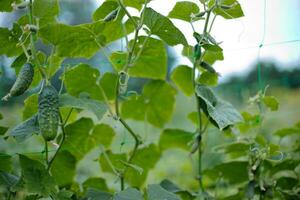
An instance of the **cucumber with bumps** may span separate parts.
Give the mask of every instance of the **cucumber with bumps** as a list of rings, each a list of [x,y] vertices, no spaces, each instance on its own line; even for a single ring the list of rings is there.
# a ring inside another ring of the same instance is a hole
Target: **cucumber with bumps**
[[[16,80],[9,92],[6,96],[1,99],[4,100],[8,100],[9,97],[13,97],[22,95],[29,87],[31,84],[33,80],[34,74],[34,70],[33,65],[29,63],[25,63],[22,67]]]
[[[38,97],[38,120],[41,134],[46,141],[50,141],[52,140],[56,137],[59,124],[59,98],[58,93],[54,87],[50,85],[46,85],[42,90]]]

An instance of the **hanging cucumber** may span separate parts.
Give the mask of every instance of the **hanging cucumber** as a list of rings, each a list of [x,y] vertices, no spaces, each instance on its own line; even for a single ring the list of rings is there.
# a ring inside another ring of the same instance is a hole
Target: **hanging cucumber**
[[[10,92],[4,97],[1,99],[7,101],[8,99],[8,98],[22,95],[29,87],[31,84],[33,80],[34,74],[34,70],[33,65],[29,63],[25,63],[22,67],[19,73],[15,82],[10,90]]]
[[[59,100],[58,93],[54,87],[50,85],[46,85],[42,90],[39,95],[38,98],[38,119],[40,130],[40,132],[45,140],[47,141],[51,141],[52,140],[56,137],[59,124]]]

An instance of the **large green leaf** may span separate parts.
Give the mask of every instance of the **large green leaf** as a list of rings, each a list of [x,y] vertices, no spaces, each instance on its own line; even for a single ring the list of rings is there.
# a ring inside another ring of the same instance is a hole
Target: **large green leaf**
[[[223,49],[216,45],[206,45],[205,47],[204,45],[205,51],[203,58],[204,61],[212,65],[216,62],[216,61],[221,60],[219,61],[224,60]]]
[[[16,56],[20,55],[22,53],[22,49],[21,47],[17,47],[18,41],[19,43],[18,39],[20,36],[20,30],[15,24],[14,27],[12,30],[7,29],[9,28],[4,28],[0,27],[0,55],[4,54],[5,55],[9,57]]]
[[[83,93],[88,94],[91,98],[101,100],[101,91],[99,87],[96,83],[99,76],[99,71],[86,64],[80,64],[74,67],[73,67],[65,73],[65,77],[64,82],[66,88],[69,94],[74,96],[78,96]]]
[[[64,144],[61,148],[68,151],[75,156],[77,160],[81,160],[88,152],[97,146],[101,144],[101,136],[96,130],[94,133],[93,129],[94,125],[92,120],[88,118],[82,118],[66,126],[65,131],[66,129],[66,139]],[[106,128],[105,131],[110,130]]]
[[[32,134],[39,134],[40,131],[38,122],[37,117],[37,115],[34,115],[34,116],[23,122],[15,127],[11,130],[9,131],[9,135],[14,137],[18,142],[21,142],[25,140],[30,137],[31,137]]]
[[[126,188],[126,189],[118,193],[114,196],[114,200],[142,200],[144,199],[141,193],[141,192],[134,188]]]
[[[57,185],[61,187],[69,186],[72,184],[76,171],[76,159],[70,152],[66,151],[62,151],[58,153],[54,161],[53,162],[51,169],[51,173],[55,180]]]
[[[167,74],[167,56],[165,48],[162,41],[152,38],[148,38],[144,36],[140,36],[137,42],[135,52],[134,52],[136,56],[141,51],[140,56],[137,58],[129,69],[129,75],[133,77],[140,77],[145,78],[160,79],[164,80]],[[121,71],[126,63],[127,55],[125,52],[115,52],[111,54],[111,58],[113,65],[116,70]],[[144,47],[141,52],[142,45]]]
[[[50,23],[54,23],[56,20],[56,18],[55,18],[59,13],[59,7],[58,0],[50,0],[52,1],[46,0],[36,0],[34,1],[33,2],[33,11],[35,18],[39,20],[39,27],[41,27],[45,25]]]
[[[296,134],[300,134],[300,127],[294,126],[296,127],[284,128],[280,129],[275,132],[274,134],[280,137],[283,137]]]
[[[114,100],[115,98],[116,84],[118,80],[117,78],[118,78],[116,74],[112,73],[106,73],[101,77],[100,81],[100,85],[103,90],[103,91],[105,94],[107,99],[110,100]],[[104,99],[104,98],[101,92],[101,98]]]
[[[86,110],[91,112],[100,120],[101,120],[107,110],[107,105],[104,103],[96,100],[85,98],[77,98],[68,94],[62,94],[64,95],[60,95],[59,99],[60,107],[68,107]]]
[[[212,90],[206,86],[202,85],[198,85],[196,89],[197,94],[200,99],[201,106],[204,111],[210,118],[217,127],[221,130],[231,125],[233,125],[239,122],[243,121],[243,119],[239,112],[229,103],[216,97]]]
[[[190,149],[188,145],[188,143],[192,141],[193,137],[193,135],[192,133],[177,129],[167,129],[163,131],[160,137],[159,143],[159,147],[163,150],[165,150],[171,148],[181,148],[187,150],[189,150]]]
[[[23,155],[19,155],[20,163],[22,171],[22,175],[27,191],[33,193],[41,195],[45,197],[47,197],[50,193],[55,191],[55,184],[54,180],[49,174],[46,169],[44,165],[39,162],[35,160],[33,160]]]
[[[176,85],[185,95],[190,96],[193,94],[194,94],[193,84],[192,75],[192,68],[188,66],[184,65],[180,65],[173,70],[171,75],[171,79]]]
[[[118,8],[119,5],[118,4],[116,1],[105,1],[100,5],[102,6],[99,6],[93,14],[93,20],[96,21],[104,19],[106,16],[114,10]]]
[[[128,170],[126,174],[126,180],[130,185],[134,187],[138,187],[144,183],[147,177],[149,170],[155,167],[156,164],[159,160],[161,155],[159,150],[157,146],[153,144],[152,144],[144,148],[140,149],[139,149],[132,161],[132,165],[133,164],[143,169],[142,173],[131,167]]]
[[[187,41],[186,41],[185,37],[180,31],[171,21],[171,20],[157,12],[151,8],[147,8],[146,7],[145,12],[144,24],[150,29],[151,33],[158,36],[169,45],[173,46],[179,44],[187,45]]]
[[[174,194],[166,190],[159,185],[154,184],[150,184],[152,185],[149,185],[147,190],[148,200],[179,200],[179,198]]]
[[[112,142],[113,138],[115,135],[114,129],[109,126],[110,125],[104,124],[99,124],[95,126],[92,133],[93,137],[96,139],[98,144],[102,144],[103,146],[108,148]]]
[[[163,81],[152,81],[147,83],[144,88],[141,96],[135,97],[135,96],[124,102],[122,106],[122,116],[126,118],[131,118],[137,120],[144,121],[146,118],[148,122],[157,127],[163,127],[171,118],[174,110],[176,90],[167,83]]]
[[[84,57],[89,58],[93,56],[100,48],[98,44],[104,45],[105,41],[105,38],[102,33],[104,28],[104,23],[100,22],[96,22],[89,24],[84,24],[73,26],[62,24],[56,23],[47,25],[43,27],[39,30],[39,35],[40,37],[56,46],[57,55],[60,57]]]
[[[192,17],[191,19],[192,14],[196,14],[200,11],[198,6],[195,3],[187,1],[180,1],[182,2],[177,2],[173,9],[172,10],[169,14],[168,17],[173,18],[180,19],[185,21],[190,22],[192,21]]]

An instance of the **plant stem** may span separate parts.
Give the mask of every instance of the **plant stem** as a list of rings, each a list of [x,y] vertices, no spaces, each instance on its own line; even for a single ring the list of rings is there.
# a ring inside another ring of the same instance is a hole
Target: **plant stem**
[[[123,126],[131,135],[134,139],[135,142],[133,150],[128,160],[128,163],[131,163],[135,155],[140,144],[140,141],[137,134],[132,130],[125,120],[121,118],[119,108],[119,100],[120,86],[121,86],[120,82],[122,77],[121,78],[122,73],[119,73],[117,79],[118,80],[116,84],[115,95],[115,108],[116,116]],[[139,22],[139,24],[135,21],[122,3],[121,0],[118,0],[119,4],[121,7],[125,12],[130,19],[134,22],[135,26],[136,27],[132,46],[128,54],[126,63],[122,71],[126,76],[127,74],[128,68],[131,66],[135,49],[138,42],[139,32],[142,27],[144,17],[144,13],[145,9],[147,6],[147,0],[145,3],[144,8],[142,12],[142,18]],[[125,179],[125,175],[128,168],[128,166],[126,166],[124,170],[120,176],[121,188],[121,190],[124,190],[125,186],[124,185]]]
[[[57,150],[50,161],[49,162],[47,169],[48,172],[50,170],[54,160],[61,149],[62,146],[65,140],[66,133],[65,132],[65,125],[67,121],[64,122],[63,118],[62,120],[62,116],[60,112],[59,114],[60,120],[60,124],[62,132],[62,136],[59,146]],[[72,111],[73,110],[69,111],[72,112]]]
[[[48,151],[48,144],[46,140],[45,141],[45,161],[47,166],[47,168],[49,163],[48,162],[49,157],[48,154],[49,156]]]
[[[47,77],[45,73],[41,67],[41,66],[38,60],[36,55],[35,42],[36,33],[31,32],[30,35],[30,44],[31,48],[32,59],[36,68],[37,66],[40,73],[43,78],[43,79],[47,80]],[[29,23],[32,25],[34,25],[33,15],[33,11],[32,0],[30,0],[29,3]]]
[[[125,13],[128,17],[133,23],[135,27],[138,27],[138,24],[135,19],[134,19],[126,8],[122,1],[123,0],[118,0],[118,3],[122,9],[123,9]]]

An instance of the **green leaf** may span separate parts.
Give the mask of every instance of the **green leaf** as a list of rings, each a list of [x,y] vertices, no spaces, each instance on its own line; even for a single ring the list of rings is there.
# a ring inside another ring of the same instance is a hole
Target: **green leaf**
[[[171,148],[181,148],[186,150],[190,150],[188,143],[192,141],[193,137],[194,137],[192,133],[177,129],[167,129],[163,131],[160,137],[159,144],[159,148],[160,146],[161,150],[165,150]]]
[[[0,163],[1,163],[0,167],[0,171],[9,172],[11,171],[12,167],[11,156],[3,153],[0,153]]]
[[[118,193],[114,196],[114,200],[142,200],[144,199],[141,193],[141,192],[134,188],[126,188],[126,189]]]
[[[91,119],[87,118],[82,118],[68,125],[67,125],[65,129],[66,133],[66,139],[64,144],[62,147],[63,150],[66,150],[70,152],[75,156],[77,160],[81,160],[88,152],[97,146],[101,144],[101,142],[99,139],[100,135],[95,132],[94,133],[92,129],[94,126],[93,122]]]
[[[220,61],[224,60],[223,50],[220,48],[209,48],[211,49],[206,49],[205,53],[203,57],[203,60],[208,63],[212,65],[217,61],[220,60]]]
[[[193,94],[194,94],[193,84],[192,75],[192,68],[191,68],[188,66],[184,65],[180,65],[173,70],[171,75],[171,79],[176,85],[185,95],[190,96]]]
[[[53,24],[49,24],[41,28],[38,33],[40,37],[46,41],[51,43],[56,46],[56,52],[59,57],[71,57],[75,58],[80,57],[91,58],[100,48],[98,44],[105,44],[105,38],[102,33],[104,26],[102,22],[95,22],[90,24],[84,24],[73,26],[68,25],[64,24],[55,23]]]
[[[145,181],[147,177],[149,170],[153,168],[159,160],[161,155],[159,150],[157,146],[153,144],[138,150],[135,157],[133,158],[132,163],[133,164],[143,168],[143,172],[141,175],[140,172],[135,169],[131,168],[128,169],[126,176],[126,180],[131,186],[136,187],[142,185]]]
[[[122,116],[125,118],[131,118],[137,120],[143,121],[146,119],[151,124],[155,126],[160,128],[164,126],[171,118],[174,110],[176,90],[167,83],[163,81],[151,81],[145,85],[141,96],[135,97],[135,96],[124,102],[122,106]]]
[[[91,111],[100,121],[108,109],[106,104],[102,102],[96,100],[85,98],[77,98],[72,96],[68,94],[62,94],[64,95],[60,95],[59,99],[60,107],[65,107],[81,109]]]
[[[145,0],[124,0],[124,5],[135,8],[139,10],[143,7],[142,6],[145,2]],[[146,0],[149,2],[152,0]]]
[[[160,79],[165,80],[167,73],[167,54],[163,43],[159,40],[153,38],[149,38],[141,35],[138,39],[134,53],[136,56],[141,51],[140,56],[134,62],[128,71],[130,76],[134,77],[149,78],[156,79]],[[113,63],[113,67],[118,71],[121,71],[126,63],[127,58],[127,54],[124,52],[115,52],[111,54],[111,59]],[[144,47],[141,52],[142,45]],[[132,40],[130,43],[132,44]]]
[[[4,135],[7,131],[9,128],[8,127],[0,126],[0,135]]]
[[[15,1],[16,4],[21,2],[19,1],[21,0],[0,0],[0,12],[11,12],[13,10],[12,3],[14,3]]]
[[[179,200],[179,198],[174,194],[170,192],[169,192],[160,186],[161,185],[152,184],[150,185],[149,185],[147,190],[148,200]]]
[[[214,9],[214,13],[223,17],[226,19],[233,19],[241,17],[245,16],[244,15],[243,11],[238,1],[234,0],[223,0],[219,2],[219,5],[231,6],[230,7],[232,8],[226,9],[222,9],[222,7],[220,6],[218,8]],[[213,5],[215,0],[214,0],[209,3],[212,5]]]
[[[67,90],[70,95],[74,96],[78,96],[82,93],[90,94],[89,95],[89,97],[94,99],[101,100],[101,91],[99,87],[96,83],[99,76],[99,71],[86,64],[80,64],[74,67],[73,67],[65,73],[65,78],[64,83]]]
[[[100,85],[104,92],[108,100],[114,100],[115,98],[116,84],[118,80],[117,78],[118,78],[116,74],[112,73],[106,73],[101,77],[100,81]],[[101,95],[101,98],[104,99],[103,95]]]
[[[272,111],[277,111],[279,106],[279,104],[277,100],[274,96],[264,96],[263,99],[262,98],[264,104]]]
[[[274,134],[280,137],[283,137],[295,134],[300,134],[300,127],[292,127],[290,128],[284,128],[277,130]]]
[[[207,87],[202,85],[198,85],[196,89],[197,94],[201,101],[200,102],[201,106],[204,110],[205,114],[210,117],[211,120],[213,120],[213,124],[215,125],[221,130],[231,125],[234,125],[235,123],[243,121],[243,119],[239,112],[229,103],[219,99],[216,97],[211,89]]]
[[[91,188],[89,190],[88,188],[87,194],[86,192],[85,198],[89,200],[111,200],[113,197],[113,195],[109,193],[101,191]]]
[[[46,0],[36,0],[34,1],[33,2],[33,9],[34,17],[38,19],[39,25],[39,27],[42,27],[47,24],[56,22],[56,17],[59,13],[59,5],[58,0],[50,0],[52,1]]]
[[[214,176],[222,177],[227,180],[232,184],[244,182],[248,180],[248,162],[240,161],[231,161],[233,162],[228,162],[222,163],[214,167],[213,169],[205,170],[204,173],[207,177],[210,174]]]
[[[60,190],[57,194],[56,193],[54,197],[53,195],[54,199],[55,200],[72,200],[72,197],[74,193],[70,191],[66,190]]]
[[[46,167],[39,162],[35,160],[30,159],[27,157],[23,155],[19,155],[20,163],[22,171],[22,176],[24,180],[25,186],[28,192],[29,192],[41,195],[45,197],[52,193],[51,192],[55,191],[55,183],[53,179],[49,174],[45,168]]]
[[[24,102],[23,115],[23,120],[26,120],[30,118],[37,113],[38,109],[38,95],[36,94],[34,94],[26,98]]]
[[[158,36],[169,45],[173,46],[178,44],[182,44],[185,46],[187,45],[187,41],[186,41],[185,37],[180,31],[171,21],[171,20],[157,12],[151,8],[146,8],[145,11],[144,20],[144,24],[150,29],[151,33]]]
[[[119,6],[117,2],[115,1],[106,1],[102,3],[93,14],[93,20],[95,21],[102,20],[110,13],[114,10],[118,8]]]
[[[19,30],[17,31],[14,30],[10,31],[9,29],[0,27],[0,55],[4,54],[5,55],[9,57],[21,55],[22,51],[21,47],[17,47],[18,41],[19,43],[18,39],[20,36]],[[0,7],[1,9],[1,5]]]
[[[99,160],[101,168],[104,172],[107,172],[114,173],[112,169],[110,164],[108,162],[106,158],[106,156],[107,156],[112,165],[117,169],[122,169],[124,166],[123,161],[124,163],[127,159],[126,154],[115,154],[110,151],[110,150],[106,150],[108,151],[102,153]]]
[[[105,124],[99,124],[95,126],[92,133],[93,137],[94,137],[98,144],[102,144],[103,146],[108,148],[111,144],[114,136],[115,136],[115,132],[114,131],[109,125]]]
[[[235,157],[246,156],[247,154],[250,150],[250,144],[245,142],[233,142],[233,143],[222,145],[215,147],[214,149],[217,153],[228,154]]]
[[[172,10],[169,14],[168,17],[173,18],[180,19],[185,21],[190,22],[192,21],[192,17],[191,19],[192,14],[196,14],[200,12],[199,7],[195,3],[187,1],[180,1],[182,2],[177,2],[173,9]]]
[[[30,137],[31,137],[32,134],[39,134],[40,132],[37,117],[37,115],[34,115],[34,116],[23,122],[15,127],[11,130],[10,129],[9,135],[14,137],[18,142],[21,142],[25,140]]]
[[[202,72],[198,80],[199,83],[203,85],[212,86],[216,86],[218,83],[218,74],[216,73],[212,73],[207,71],[203,71],[205,72]]]
[[[108,191],[108,187],[107,187],[105,179],[98,177],[91,177],[93,178],[88,178],[88,179],[84,181],[82,185],[84,189],[84,191],[86,191],[90,188],[99,189],[97,190],[104,191]]]
[[[182,55],[186,57],[193,63],[194,61],[194,47],[192,46],[184,46],[182,51]]]
[[[0,186],[5,186],[11,188],[15,186],[16,186],[19,181],[19,177],[16,176],[12,174],[0,171]]]
[[[62,151],[58,153],[54,161],[53,162],[51,169],[51,173],[54,178],[57,185],[61,187],[63,187],[70,186],[72,183],[76,173],[76,164],[77,160],[76,159],[70,152],[66,151]]]
[[[180,196],[182,200],[193,200],[195,198],[194,195],[189,192],[190,191],[184,190],[180,188],[169,180],[168,179],[164,179],[160,184],[161,187],[168,191],[172,193],[175,193]]]

